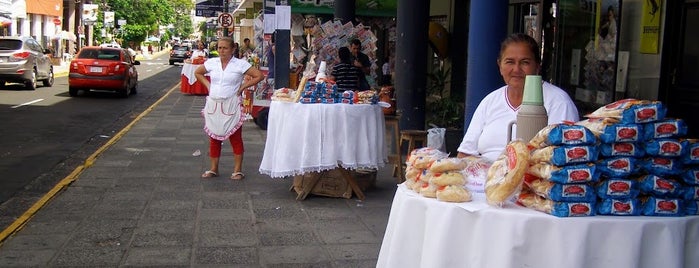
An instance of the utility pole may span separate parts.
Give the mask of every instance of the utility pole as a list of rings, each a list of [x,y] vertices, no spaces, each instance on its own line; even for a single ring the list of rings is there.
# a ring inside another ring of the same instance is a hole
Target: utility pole
[[[223,0],[223,12],[224,14],[229,12],[229,0]],[[228,37],[229,33],[228,32],[228,27],[223,27],[223,35],[224,37]]]

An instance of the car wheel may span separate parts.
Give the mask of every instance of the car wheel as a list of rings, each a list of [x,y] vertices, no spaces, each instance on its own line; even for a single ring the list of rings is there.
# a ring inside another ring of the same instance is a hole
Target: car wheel
[[[42,81],[44,87],[52,87],[52,86],[54,83],[54,76],[53,67],[51,66],[49,70],[48,78]]]
[[[118,93],[120,97],[126,98],[130,95],[131,89],[128,82],[126,82],[123,87],[123,88],[118,90],[117,93]]]
[[[131,88],[131,95],[134,95],[138,93],[137,90],[137,83],[134,83],[132,87]]]
[[[5,88],[6,84],[6,81],[2,80],[0,80],[0,88]]]
[[[74,87],[69,87],[69,95],[72,97],[76,97],[78,94],[78,89]]]
[[[35,90],[37,86],[37,77],[36,79],[37,74],[35,69],[33,69],[32,72],[32,76],[30,80],[26,81],[25,82],[25,88],[29,90]]]

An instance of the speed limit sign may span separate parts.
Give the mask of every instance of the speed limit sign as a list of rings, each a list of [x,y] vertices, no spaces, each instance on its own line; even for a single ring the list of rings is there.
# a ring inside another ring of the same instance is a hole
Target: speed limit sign
[[[222,13],[218,18],[218,22],[221,27],[229,27],[233,26],[233,16],[229,13]]]

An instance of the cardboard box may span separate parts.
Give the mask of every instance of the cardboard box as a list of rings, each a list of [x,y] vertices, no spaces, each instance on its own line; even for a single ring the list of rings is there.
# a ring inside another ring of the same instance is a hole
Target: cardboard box
[[[342,174],[339,169],[335,169],[321,172],[320,176],[316,184],[311,189],[310,193],[321,196],[351,198],[353,193],[349,184],[342,176]],[[374,186],[376,181],[376,171],[350,171],[350,173],[354,178],[362,191]],[[319,173],[308,173],[303,175],[294,176],[293,188],[297,193],[301,193],[305,189],[310,188],[312,183],[311,178]]]

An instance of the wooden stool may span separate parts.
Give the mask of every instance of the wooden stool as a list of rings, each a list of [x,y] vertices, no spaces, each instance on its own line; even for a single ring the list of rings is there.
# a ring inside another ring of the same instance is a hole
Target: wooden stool
[[[403,146],[405,140],[407,143],[407,148],[406,157],[404,161],[399,152],[399,163],[401,163],[399,173],[400,171],[400,175],[399,180],[401,182],[405,180],[404,176],[405,164],[405,160],[407,160],[407,156],[416,148],[418,141],[421,147],[425,147],[427,139],[427,131],[421,130],[401,130],[400,133],[400,139],[399,146],[402,150]]]
[[[400,153],[399,138],[400,140],[399,131],[399,115],[384,115],[385,121],[386,132],[385,130],[386,138],[386,142],[388,149],[388,159],[389,163],[393,165],[393,171],[392,176],[397,178],[398,183],[402,182],[402,174],[400,174]]]

